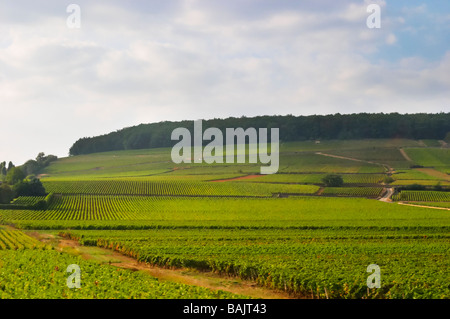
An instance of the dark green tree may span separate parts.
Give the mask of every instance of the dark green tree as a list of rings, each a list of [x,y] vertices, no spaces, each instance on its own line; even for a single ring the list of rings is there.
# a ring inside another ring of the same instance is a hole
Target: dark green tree
[[[6,162],[1,162],[0,165],[0,173],[1,177],[6,177],[7,173]]]
[[[389,184],[395,181],[393,177],[390,176],[386,176],[384,179],[384,183]]]
[[[8,164],[7,170],[8,172],[16,166],[10,161]]]
[[[40,169],[40,167],[37,161],[33,160],[28,160],[22,167],[22,169],[24,172],[26,176],[38,173]]]
[[[41,152],[37,155],[36,159],[36,163],[37,162],[39,166],[43,167],[44,166],[45,158],[46,160],[45,153]]]
[[[1,185],[0,186],[0,203],[3,204],[8,204],[14,197],[14,193],[12,189],[7,184],[3,184]]]
[[[37,156],[35,161],[40,169],[44,168],[50,164],[52,162],[57,160],[58,159],[57,156],[53,155],[50,155],[46,156],[45,153],[41,152],[37,155]]]
[[[344,183],[342,176],[333,174],[328,174],[330,175],[326,175],[322,180],[325,185],[331,187],[341,187]]]
[[[14,194],[16,197],[21,196],[42,196],[46,195],[46,192],[40,180],[36,178],[34,178],[29,181],[22,181],[14,185],[13,190],[14,190]]]
[[[11,185],[13,185],[17,183],[22,181],[25,177],[25,175],[21,168],[17,167],[12,167],[8,172],[6,178],[7,183]]]
[[[45,158],[44,163],[44,167],[48,166],[51,162],[55,161],[59,158],[57,156],[53,155],[47,155]]]

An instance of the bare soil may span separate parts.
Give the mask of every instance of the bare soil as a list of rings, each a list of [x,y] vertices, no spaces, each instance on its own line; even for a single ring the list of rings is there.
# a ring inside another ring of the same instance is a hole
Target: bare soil
[[[437,207],[424,205],[413,204],[402,202],[398,202],[398,204],[402,205],[418,207],[428,208],[444,210],[450,210],[450,208],[441,207]]]
[[[44,242],[53,244],[57,250],[77,255],[81,255],[85,260],[93,260],[116,267],[138,271],[143,271],[161,280],[203,287],[215,290],[221,290],[254,298],[269,299],[296,299],[300,297],[294,297],[283,291],[278,291],[260,287],[256,283],[233,277],[225,276],[212,272],[203,272],[193,269],[182,268],[172,269],[159,267],[146,263],[138,262],[137,260],[112,250],[98,247],[82,246],[77,241],[58,237],[50,234],[35,233],[28,233],[28,234]]]
[[[394,189],[392,188],[385,188],[385,192],[384,195],[378,200],[385,202],[392,202],[391,196],[393,195],[394,191]]]

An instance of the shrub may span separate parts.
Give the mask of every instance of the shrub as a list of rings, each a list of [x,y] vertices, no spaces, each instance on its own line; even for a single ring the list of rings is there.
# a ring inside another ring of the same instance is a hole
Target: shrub
[[[394,182],[394,178],[390,177],[392,176],[388,176],[384,178],[384,183],[389,184],[393,182]]]
[[[344,183],[342,176],[338,175],[331,174],[327,175],[322,179],[322,180],[325,185],[331,187],[339,187],[343,185]]]

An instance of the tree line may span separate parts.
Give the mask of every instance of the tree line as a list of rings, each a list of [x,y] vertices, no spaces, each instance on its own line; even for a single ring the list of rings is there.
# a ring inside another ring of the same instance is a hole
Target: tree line
[[[349,114],[343,115],[338,113],[333,115],[322,115],[300,116],[287,115],[283,116],[233,117],[222,119],[203,120],[203,129],[210,127],[215,127],[220,129],[224,132],[226,128],[279,128],[280,140],[284,142],[291,141],[345,139],[390,138],[427,139],[444,139],[450,131],[450,113],[440,113],[434,114],[422,113],[410,114],[388,113],[369,113]],[[144,124],[126,128],[100,136],[81,138],[73,144],[69,151],[69,155],[77,155],[119,150],[141,149],[163,147],[172,147],[175,142],[171,140],[171,133],[175,128],[184,127],[193,131],[193,121],[186,121],[172,122],[167,121],[158,123]]]
[[[53,155],[46,155],[42,152],[37,155],[36,160],[29,160],[24,165],[16,167],[10,160],[7,166],[6,161],[0,162],[0,204],[9,204],[13,198],[21,196],[43,196],[47,194],[41,182],[36,176],[41,170],[57,159],[57,157]]]

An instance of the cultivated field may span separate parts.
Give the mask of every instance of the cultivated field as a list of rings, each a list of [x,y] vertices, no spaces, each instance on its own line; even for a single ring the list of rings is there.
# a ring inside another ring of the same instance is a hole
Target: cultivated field
[[[205,276],[209,273],[249,281],[264,289],[285,294],[294,298],[450,298],[450,266],[449,153],[432,140],[419,141],[390,139],[386,140],[332,141],[283,143],[280,147],[280,171],[273,175],[259,175],[260,164],[175,164],[170,161],[170,149],[159,149],[111,152],[62,158],[51,164],[40,177],[49,195],[37,198],[21,197],[0,211],[0,274],[0,298],[247,298],[237,289],[222,290],[203,286],[200,279],[195,286],[167,280],[161,282],[145,271],[132,271],[115,266],[115,261],[104,257],[100,262],[91,260],[88,253],[81,254],[79,249],[61,249],[61,245],[81,245],[85,251],[96,248],[109,253],[116,251],[142,263],[162,268],[197,271],[196,276]],[[81,289],[69,289],[66,285],[66,267],[76,263],[82,270]],[[381,288],[367,288],[367,266],[377,264],[381,270]],[[326,186],[322,179],[329,173],[342,175],[344,185],[337,187]],[[39,200],[47,203],[46,209],[35,208]],[[394,195],[390,199],[387,195],[392,187]]]

